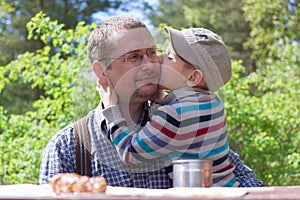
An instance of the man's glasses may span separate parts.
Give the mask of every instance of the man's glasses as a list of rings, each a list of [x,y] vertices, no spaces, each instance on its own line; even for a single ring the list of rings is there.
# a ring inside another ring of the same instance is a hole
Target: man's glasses
[[[130,52],[123,55],[117,58],[103,58],[99,61],[102,61],[108,59],[116,60],[120,60],[125,63],[129,65],[137,65],[141,64],[141,60],[142,60],[145,53],[151,62],[156,62],[160,61],[162,54],[163,56],[163,52],[161,49],[155,48],[151,48],[146,51],[147,52],[136,51]]]

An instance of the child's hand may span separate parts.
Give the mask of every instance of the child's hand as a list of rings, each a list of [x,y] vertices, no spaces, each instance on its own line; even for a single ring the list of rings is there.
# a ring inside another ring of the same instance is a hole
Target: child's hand
[[[97,83],[97,89],[100,95],[101,99],[102,102],[105,108],[108,108],[110,106],[119,104],[118,103],[118,97],[110,80],[109,79],[107,80],[108,84],[107,85],[103,85],[98,82]]]
[[[150,101],[155,103],[162,104],[163,101],[165,97],[168,93],[163,89],[160,89],[160,88],[156,91],[157,92],[153,94],[149,99]]]

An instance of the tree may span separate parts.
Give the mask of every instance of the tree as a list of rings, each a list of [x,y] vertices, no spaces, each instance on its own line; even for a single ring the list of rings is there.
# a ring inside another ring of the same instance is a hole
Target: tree
[[[258,177],[262,179],[266,185],[300,185],[299,175],[300,159],[299,145],[300,139],[300,104],[299,100],[300,92],[300,61],[299,57],[300,53],[299,36],[296,31],[299,26],[281,30],[284,25],[290,26],[296,23],[292,19],[299,19],[299,9],[291,8],[288,4],[282,3],[278,7],[277,3],[270,0],[268,4],[272,9],[272,15],[281,19],[290,16],[291,21],[275,20],[277,25],[273,27],[273,31],[262,32],[248,39],[255,41],[256,37],[271,37],[276,36],[277,40],[265,40],[258,43],[257,49],[263,49],[267,47],[272,54],[260,54],[257,65],[259,70],[248,75],[240,61],[233,60],[233,73],[232,78],[226,86],[217,93],[223,98],[228,124],[228,131],[230,139],[230,146],[240,154],[244,162],[253,168]],[[87,25],[81,22],[74,29],[65,29],[64,25],[52,20],[42,13],[38,13],[28,24],[29,39],[41,40],[45,46],[37,51],[24,53],[14,61],[5,66],[0,67],[0,92],[12,81],[19,79],[19,75],[23,76],[22,81],[34,88],[38,88],[45,92],[32,104],[34,109],[18,115],[8,113],[4,108],[0,106],[0,184],[21,183],[37,183],[42,151],[50,138],[54,133],[72,121],[86,114],[88,110],[96,106],[99,100],[94,88],[95,83],[81,77],[89,72],[90,64],[87,60],[85,49],[88,34],[94,25]],[[250,24],[256,20],[251,29],[268,30],[268,23],[263,23],[259,21],[266,18],[271,14],[262,7],[261,1],[245,1],[245,14],[251,16]],[[54,47],[56,53],[51,53]],[[77,101],[80,105],[73,104]],[[281,47],[279,51],[275,48]]]
[[[0,43],[3,44],[4,44],[8,41],[6,40],[5,39],[5,30],[7,26],[6,24],[8,20],[8,13],[14,12],[15,10],[14,8],[9,5],[6,1],[1,1],[0,6],[0,31],[1,29],[0,36]],[[9,59],[9,53],[0,55],[0,67],[2,63],[8,63],[5,61]],[[1,51],[2,52],[2,45],[0,45]]]
[[[252,58],[259,61],[262,66],[268,63],[266,59],[267,58],[274,60],[281,59],[277,56],[280,54],[281,48],[287,45],[294,43],[300,45],[300,37],[299,33],[300,21],[300,5],[299,1],[289,0],[284,0],[270,1],[272,0],[262,1],[255,0],[253,1],[245,1],[243,8],[245,11],[245,20],[249,22],[251,29],[250,36],[245,44],[247,48],[253,49]],[[261,71],[262,69],[265,67],[261,67]]]
[[[89,24],[93,21],[93,13],[101,11],[109,12],[121,8],[125,9],[133,3],[135,2],[117,0],[113,1],[106,0],[102,1],[86,0],[55,0],[51,1],[45,0],[20,0],[16,1],[10,0],[2,0],[0,4],[0,14],[1,18],[0,23],[0,49],[1,53],[0,58],[0,66],[5,65],[27,51],[33,52],[37,49],[41,49],[45,44],[39,40],[27,40],[28,33],[26,28],[26,24],[34,15],[40,11],[42,11],[52,18],[60,23],[64,24],[66,29],[74,28],[80,20]],[[38,88],[32,89],[29,84],[24,84],[20,75],[20,77],[6,86],[0,97],[0,105],[6,108],[9,113],[20,114],[33,109],[31,105],[44,92]],[[56,52],[53,48],[51,53]]]
[[[89,72],[90,64],[87,58],[85,49],[89,33],[94,25],[86,25],[82,21],[73,29],[64,29],[64,25],[51,20],[43,13],[38,13],[27,25],[29,33],[29,39],[33,38],[41,40],[46,45],[42,48],[34,52],[27,52],[18,56],[18,59],[0,68],[0,92],[7,84],[18,79],[20,74],[22,77],[22,81],[32,87],[45,91],[32,105],[35,110],[17,115],[8,113],[4,108],[0,106],[0,150],[1,155],[0,166],[0,184],[26,183],[38,183],[39,171],[39,167],[41,160],[42,151],[50,138],[54,133],[72,121],[86,114],[88,109],[93,108],[98,102],[99,98],[94,88],[95,83],[86,81],[82,76]],[[56,53],[51,54],[51,48],[56,48]],[[79,105],[82,107],[75,107]]]
[[[106,1],[83,0],[63,0],[65,1],[57,0],[52,1],[42,0],[20,0],[16,1],[6,0],[2,0],[0,6],[1,15],[4,17],[1,21],[1,27],[2,31],[0,47],[1,51],[7,58],[0,62],[0,66],[6,64],[10,61],[15,59],[17,55],[26,51],[32,51],[41,48],[42,42],[35,40],[26,40],[27,34],[26,23],[38,12],[42,11],[59,23],[65,24],[65,28],[74,28],[80,20],[90,24],[93,18],[92,14],[101,11],[108,11],[112,8],[114,10],[125,4],[125,5],[129,3],[129,1],[124,1],[118,0],[114,1],[104,0]]]
[[[249,22],[251,29],[250,37],[245,45],[249,48],[253,49],[252,55],[253,59],[257,60],[257,74],[252,74],[253,79],[251,83],[251,89],[249,94],[254,101],[246,101],[256,105],[252,110],[250,118],[256,118],[253,129],[244,133],[246,144],[252,151],[241,148],[249,161],[253,160],[256,167],[259,171],[260,176],[270,185],[299,184],[299,179],[300,153],[299,149],[300,111],[300,105],[299,101],[300,91],[300,53],[299,32],[300,22],[299,1],[290,1],[284,0],[272,1],[246,0],[243,8],[245,11],[245,19]],[[263,166],[261,163],[267,163]]]

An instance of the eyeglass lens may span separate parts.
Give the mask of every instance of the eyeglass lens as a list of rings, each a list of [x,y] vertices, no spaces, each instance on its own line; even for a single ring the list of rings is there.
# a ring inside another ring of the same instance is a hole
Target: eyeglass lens
[[[141,63],[141,61],[143,58],[144,54],[146,54],[149,59],[153,62],[158,61],[158,57],[162,55],[162,51],[159,49],[149,49],[145,52],[138,51],[130,53],[124,55],[124,59],[127,64]]]

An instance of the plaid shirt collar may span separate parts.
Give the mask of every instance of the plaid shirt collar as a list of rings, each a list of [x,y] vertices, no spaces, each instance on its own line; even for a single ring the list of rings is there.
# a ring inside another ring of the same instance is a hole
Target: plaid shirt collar
[[[106,137],[108,137],[108,133],[107,124],[105,119],[103,116],[102,112],[104,108],[102,101],[101,101],[95,111],[95,122],[99,129],[102,130],[103,134],[105,134]],[[132,127],[132,130],[137,131],[138,131],[150,120],[149,111],[149,110],[151,106],[150,102],[145,102],[143,111],[142,116],[134,127]]]

